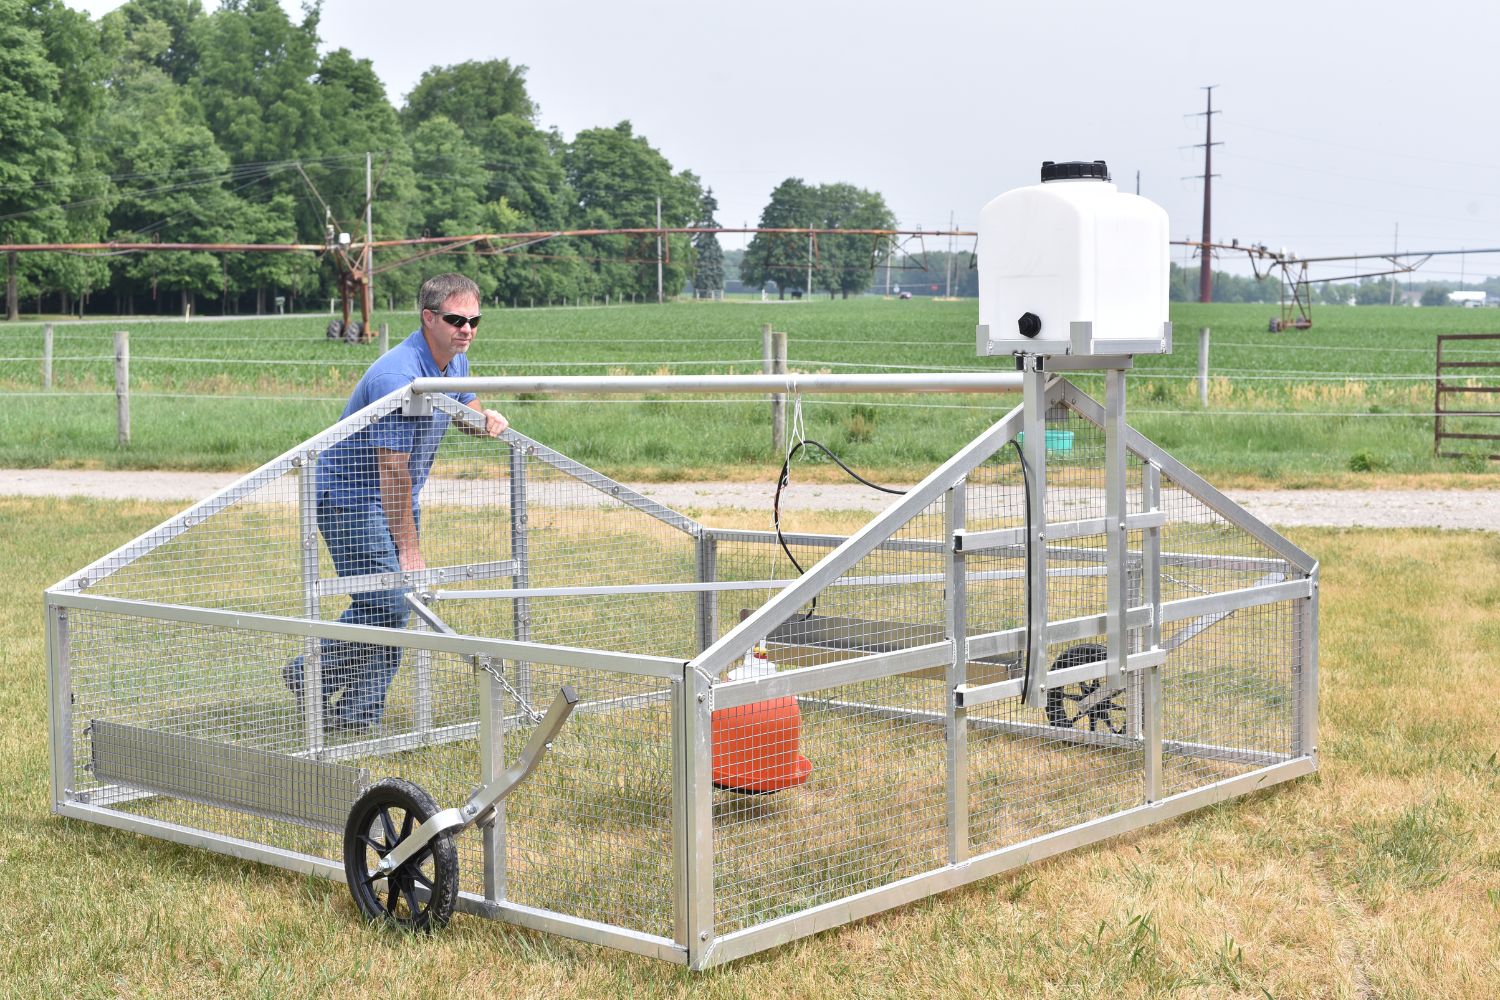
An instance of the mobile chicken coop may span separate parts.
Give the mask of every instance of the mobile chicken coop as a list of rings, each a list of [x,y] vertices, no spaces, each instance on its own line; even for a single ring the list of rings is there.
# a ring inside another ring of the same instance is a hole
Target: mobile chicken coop
[[[1111,354],[1075,325],[1072,354],[1027,359],[1021,372],[983,375],[421,380],[350,417],[47,591],[53,808],[57,813],[348,882],[362,911],[418,926],[443,920],[448,907],[703,968],[1315,770],[1317,683],[1317,564],[1124,422],[1125,354]],[[850,536],[714,527],[656,502],[512,429],[499,438],[444,434],[420,500],[424,570],[340,576],[320,539],[316,466],[332,449],[385,420],[473,422],[475,413],[442,393],[466,386],[477,391],[1024,391],[1023,401]],[[343,647],[395,650],[396,668],[378,727],[330,728]],[[339,622],[353,594],[395,591],[413,611],[405,629]],[[1103,365],[1106,401],[1097,403],[1057,370]],[[725,674],[759,646],[761,668]]]

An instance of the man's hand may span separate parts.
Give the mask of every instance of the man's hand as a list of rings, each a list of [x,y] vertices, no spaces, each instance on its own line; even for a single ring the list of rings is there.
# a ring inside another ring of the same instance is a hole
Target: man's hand
[[[425,561],[420,549],[413,548],[399,553],[400,566],[403,572],[420,571],[426,569]]]
[[[485,432],[491,437],[497,437],[506,430],[509,425],[507,419],[497,411],[492,409],[483,409],[482,413],[485,418]]]

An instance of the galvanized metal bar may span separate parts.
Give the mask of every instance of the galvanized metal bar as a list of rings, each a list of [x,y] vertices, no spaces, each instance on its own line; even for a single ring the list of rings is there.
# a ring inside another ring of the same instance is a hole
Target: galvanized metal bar
[[[736,707],[769,699],[796,696],[815,690],[950,666],[953,656],[951,642],[945,640],[890,652],[857,657],[821,665],[782,671],[773,675],[717,684],[713,688],[715,709]]]
[[[947,866],[719,937],[709,964],[721,964],[962,885],[1176,817],[1213,804],[1310,773],[1314,768],[1306,758],[1300,758],[1219,782],[974,857],[962,865]]]
[[[527,447],[511,443],[509,449],[509,493],[511,561],[516,564],[512,584],[517,588],[527,588],[530,583],[530,564]],[[512,605],[513,630],[517,640],[529,641],[531,637],[530,601],[524,596],[515,596]],[[530,689],[530,662],[517,662],[516,670],[517,690],[523,700],[528,703],[532,700]]]
[[[1025,543],[1026,533],[1024,527],[1016,527],[960,533],[961,546],[965,552],[1017,547]],[[1050,541],[1055,542],[1071,538],[1105,534],[1108,530],[1109,518],[1102,517],[1067,521],[1052,522],[1048,526],[1047,533]],[[1160,511],[1127,514],[1125,519],[1128,530],[1142,530],[1152,527],[1158,527],[1165,523],[1165,514]]]
[[[497,905],[476,905],[474,912],[518,926],[549,933],[590,944],[606,946],[630,953],[683,965],[687,963],[688,951],[674,942],[661,937],[551,911],[523,906],[510,901]],[[484,904],[476,897],[461,893],[460,904],[468,896],[477,904]]]
[[[402,588],[423,589],[465,581],[514,576],[518,568],[517,560],[508,560],[456,565],[418,570],[367,574],[326,579],[317,582],[316,591],[319,596],[359,593]]]
[[[1160,665],[1139,673],[1141,733],[1144,739],[1144,796],[1147,803],[1159,801],[1162,792],[1163,728],[1162,721],[1163,689]],[[1151,620],[1144,630],[1146,648],[1162,648],[1162,623],[1165,612],[1162,601],[1162,532],[1160,526],[1145,530],[1142,542],[1143,581],[1145,586],[1144,600],[1152,610]],[[1161,507],[1161,476],[1159,467],[1153,462],[1143,462],[1142,479],[1142,507],[1149,511],[1159,511]]]
[[[882,375],[679,375],[657,376],[518,376],[451,378],[418,378],[409,387],[414,394],[469,392],[488,395],[514,393],[572,394],[701,393],[770,393],[805,394],[836,393],[987,393],[1020,391],[1022,379],[1015,373],[911,373]]]
[[[1316,762],[1318,753],[1319,631],[1319,567],[1314,566],[1309,577],[1310,592],[1304,600],[1298,602],[1297,621],[1300,628],[1300,642],[1298,670],[1295,680],[1296,717],[1293,747],[1296,752],[1310,757]]]
[[[690,770],[687,759],[688,736],[686,722],[690,709],[688,704],[689,688],[680,678],[670,683],[670,718],[672,763],[671,786],[671,846],[673,867],[672,904],[674,941],[686,952],[689,942],[689,904],[692,874],[693,843],[689,838],[689,805],[692,800],[688,785]]]
[[[983,685],[964,686],[956,692],[963,704],[971,708],[1008,698],[1021,696],[1023,678],[1014,678]],[[1052,670],[1048,674],[1048,684],[1053,687],[1069,685],[1105,676],[1108,668],[1108,660],[1096,660],[1088,663]],[[1129,672],[1145,670],[1159,665],[1166,654],[1160,650],[1152,650],[1127,656],[1124,671]],[[1105,690],[1114,691],[1124,687],[1124,681],[1112,687],[1107,685]]]
[[[76,765],[74,750],[73,696],[71,670],[71,647],[68,610],[49,601],[45,606],[45,630],[48,667],[47,675],[51,770],[51,807],[54,812],[71,797]]]
[[[948,855],[949,864],[959,864],[969,856],[969,789],[968,710],[954,693],[967,683],[967,584],[965,574],[965,553],[955,544],[947,554],[945,569],[944,609],[947,637],[953,654],[947,668],[945,708],[946,748],[945,802]],[[962,479],[948,491],[945,507],[945,534],[952,538],[965,528],[967,515],[966,487]]]
[[[1103,460],[1106,481],[1105,502],[1107,529],[1105,535],[1109,572],[1106,578],[1106,631],[1107,665],[1105,685],[1110,691],[1121,688],[1127,648],[1127,636],[1125,620],[1127,605],[1126,557],[1127,553],[1126,516],[1127,511],[1126,454],[1124,444],[1125,410],[1125,371],[1110,370],[1106,372],[1105,445]]]
[[[1026,556],[1027,560],[1026,602],[1027,640],[1025,663],[1028,675],[1025,686],[1027,704],[1034,708],[1044,707],[1046,699],[1048,656],[1046,637],[1048,630],[1046,472],[1046,411],[1048,406],[1047,375],[1040,367],[1039,357],[1029,356],[1022,360],[1026,366],[1023,404],[1025,440],[1023,446],[1027,516]]]
[[[681,659],[566,646],[459,635],[452,636],[323,621],[313,622],[298,618],[204,608],[48,591],[48,599],[59,605],[156,620],[176,621],[284,635],[307,636],[377,644],[408,649],[425,649],[468,656],[485,654],[506,659],[526,658],[541,662],[623,674],[669,679],[681,675]]]
[[[718,602],[710,591],[700,592],[697,604],[696,635],[697,642],[696,649],[700,652],[707,648],[718,635]],[[695,541],[695,573],[699,584],[717,584],[717,541],[705,533]]]
[[[780,541],[774,531],[742,529],[730,529],[705,526],[703,530],[704,535],[722,542],[740,542],[779,545]],[[948,546],[944,541],[913,538],[891,538],[880,546],[879,551],[890,552],[941,552]],[[783,532],[782,536],[788,545],[799,546],[835,548],[847,541],[848,535]]]
[[[500,781],[505,769],[504,740],[507,729],[505,714],[504,695],[490,670],[480,669],[475,671],[478,688],[479,715],[478,730],[480,782],[490,784]],[[506,848],[507,840],[505,803],[501,801],[495,806],[493,822],[480,830],[483,860],[483,887],[485,900],[496,903],[505,900],[508,890]]]
[[[318,524],[317,453],[310,449],[304,455],[293,458],[291,464],[298,472],[298,506],[304,617],[310,620],[321,619],[319,586],[320,581],[319,530]],[[321,641],[310,636],[303,644],[301,680],[304,738],[307,749],[313,751],[320,749],[324,742],[323,719],[324,706],[322,676]],[[317,696],[308,697],[308,692],[316,692]]]
[[[685,927],[690,967],[702,968],[715,940],[715,895],[714,876],[716,851],[712,810],[712,744],[711,717],[715,706],[710,677],[690,665],[684,665],[682,677],[686,699],[684,718],[684,767],[680,776],[685,807],[687,884]]]

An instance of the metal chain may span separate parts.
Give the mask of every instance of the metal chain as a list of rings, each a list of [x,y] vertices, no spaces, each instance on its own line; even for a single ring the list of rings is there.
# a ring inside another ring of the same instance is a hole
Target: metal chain
[[[488,656],[479,656],[474,659],[476,667],[491,675],[510,696],[533,724],[540,723],[544,715],[535,710],[530,704],[506,679],[501,671],[493,665]]]

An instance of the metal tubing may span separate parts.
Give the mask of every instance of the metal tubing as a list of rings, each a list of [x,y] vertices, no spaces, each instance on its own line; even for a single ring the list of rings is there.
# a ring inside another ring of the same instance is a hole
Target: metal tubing
[[[715,902],[714,889],[715,850],[712,809],[712,748],[711,717],[714,706],[710,677],[684,664],[682,677],[686,699],[685,712],[683,769],[680,775],[681,791],[685,805],[687,886],[685,927],[690,965],[695,968],[704,968],[708,952],[714,945]]]
[[[148,619],[186,622],[268,633],[334,639],[413,649],[426,649],[468,656],[487,654],[495,657],[515,659],[524,657],[545,663],[633,675],[669,679],[681,676],[681,659],[538,643],[491,639],[464,635],[451,636],[322,621],[312,622],[300,618],[231,611],[48,591],[48,599],[60,605]]]
[[[686,720],[690,709],[688,702],[689,690],[681,679],[671,681],[670,691],[672,771],[671,781],[673,886],[673,929],[675,942],[686,951],[689,941],[689,905],[692,871],[692,843],[689,838],[689,803]]]
[[[74,759],[70,635],[67,609],[48,602],[45,606],[45,633],[47,640],[49,731],[51,739],[51,780],[52,808],[55,813],[71,796],[76,764]]]
[[[1139,713],[1145,746],[1144,772],[1143,777],[1145,802],[1151,803],[1161,799],[1163,742],[1162,721],[1162,682],[1160,666],[1154,666],[1138,674]],[[1162,646],[1161,627],[1163,614],[1161,586],[1161,528],[1153,527],[1146,530],[1143,537],[1142,556],[1145,590],[1143,597],[1152,610],[1151,623],[1146,627],[1144,646],[1149,649],[1156,649]],[[1143,466],[1143,509],[1157,512],[1160,508],[1160,471],[1154,463],[1146,462]]]
[[[1038,357],[1027,357],[1023,408],[1025,439],[1022,449],[1026,467],[1025,485],[1028,513],[1026,604],[1027,614],[1027,704],[1034,708],[1044,707],[1046,699],[1048,653],[1046,638],[1048,627],[1047,587],[1046,444],[1047,374],[1040,369]]]
[[[950,667],[953,659],[953,646],[946,640],[891,652],[857,657],[832,663],[783,671],[774,675],[718,684],[713,687],[715,709],[737,707],[770,699],[795,696],[816,690],[942,667]]]
[[[1106,543],[1108,572],[1106,588],[1106,641],[1107,653],[1106,688],[1114,691],[1121,687],[1127,649],[1127,639],[1125,619],[1127,604],[1126,558],[1127,554],[1126,514],[1127,510],[1126,457],[1124,445],[1125,397],[1125,371],[1113,369],[1106,372],[1105,437],[1104,462],[1106,485]]]
[[[510,538],[512,561],[515,565],[513,583],[516,588],[529,587],[530,579],[527,450],[512,443],[509,448],[510,496]],[[512,605],[513,628],[516,640],[529,641],[531,637],[530,604],[528,597],[520,596],[514,599]],[[516,688],[522,699],[530,703],[530,662],[518,662],[516,666]]]
[[[696,635],[697,640],[696,651],[703,652],[718,636],[718,602],[712,591],[705,590],[699,594],[697,605]],[[695,545],[695,569],[697,580],[700,584],[717,584],[717,540],[707,533],[698,538]]]
[[[304,617],[310,620],[321,619],[319,586],[320,582],[317,473],[317,453],[309,449],[304,455],[293,459],[291,464],[297,468],[300,542]],[[310,636],[303,644],[302,664],[303,718],[306,746],[311,752],[320,749],[324,743],[323,728],[323,697],[307,697],[306,692],[323,692],[322,678],[321,641]]]
[[[369,574],[328,579],[319,582],[317,591],[320,596],[327,596],[393,589],[425,589],[448,583],[514,576],[518,565],[514,559],[470,564],[460,564],[415,571],[405,571]]]
[[[945,803],[949,864],[956,864],[965,860],[969,853],[969,792],[968,711],[956,693],[967,681],[967,594],[964,551],[955,545],[947,554],[945,570],[946,579],[944,595],[946,628],[952,655],[947,668],[947,695],[945,699],[946,773]],[[950,537],[962,531],[966,523],[966,485],[961,481],[948,491],[945,509],[945,530]]]
[[[1190,791],[980,855],[961,865],[950,865],[718,938],[710,964],[719,964],[878,913],[942,891],[1161,822],[1224,800],[1301,776],[1315,769],[1306,758],[1297,759]]]
[[[528,392],[553,394],[716,393],[785,393],[790,394],[853,393],[983,393],[1020,391],[1022,378],[1017,373],[884,374],[880,375],[695,375],[645,376],[522,376],[414,379],[409,389],[416,394],[437,394],[453,392],[472,392],[488,395]]]
[[[1318,650],[1319,628],[1319,569],[1315,565],[1309,578],[1310,594],[1297,604],[1301,637],[1298,668],[1295,684],[1297,716],[1293,747],[1296,752],[1317,759],[1318,747],[1318,711],[1319,665]]]

